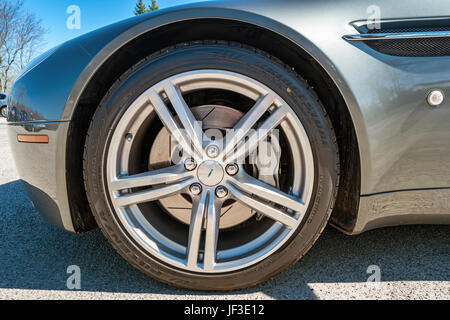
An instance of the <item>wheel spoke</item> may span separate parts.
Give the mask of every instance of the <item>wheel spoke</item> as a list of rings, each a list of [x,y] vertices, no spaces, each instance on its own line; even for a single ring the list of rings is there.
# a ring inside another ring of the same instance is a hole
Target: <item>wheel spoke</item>
[[[234,186],[242,190],[245,190],[246,193],[254,195],[260,198],[269,202],[272,202],[292,210],[299,214],[304,215],[306,211],[306,208],[304,204],[300,199],[293,196],[287,194],[268,184],[253,177],[244,172],[240,172],[238,176],[234,178],[231,178],[230,183]]]
[[[190,226],[189,235],[189,240],[187,250],[187,267],[192,268],[197,267],[199,255],[199,251],[201,238],[203,227],[203,222],[205,218],[205,212],[207,208],[208,194],[207,192],[203,192],[199,198],[194,199]]]
[[[184,99],[180,90],[170,81],[166,81],[164,84],[164,90],[168,97],[190,139],[197,151],[201,153],[203,152],[203,143],[202,145],[203,135],[202,127],[201,123],[197,122],[189,107],[186,103]]]
[[[198,153],[192,148],[191,137],[186,134],[179,126],[164,102],[157,91],[153,90],[149,90],[149,97],[150,101],[163,124],[170,134],[180,145],[183,150],[191,156],[197,160],[199,159]]]
[[[186,170],[183,165],[179,165],[170,167],[145,173],[129,176],[120,177],[115,181],[111,183],[111,189],[115,191],[120,191],[126,189],[165,184],[175,183],[192,176],[192,173]]]
[[[273,104],[275,99],[273,95],[268,94],[261,99],[236,125],[229,136],[227,134],[226,141],[226,145],[222,154],[221,153],[221,158],[232,152],[238,143],[248,136],[250,131]]]
[[[237,189],[230,183],[226,185],[230,191],[236,199],[246,205],[260,213],[272,219],[273,219],[291,229],[295,229],[298,224],[298,220],[284,212],[278,209],[276,209],[267,204],[250,197]]]
[[[286,117],[288,113],[288,109],[285,107],[281,107],[271,115],[258,130],[255,131],[249,136],[248,141],[243,141],[237,146],[236,151],[231,153],[229,157],[226,158],[226,161],[229,162],[237,161],[240,163],[244,163],[246,155],[250,154],[257,148],[259,143],[265,139],[271,132],[283,122]]]
[[[180,193],[190,185],[195,182],[195,179],[191,178],[175,184],[163,186],[140,192],[122,195],[115,198],[116,204],[120,207],[126,207],[132,205],[160,200],[160,199],[167,198]]]
[[[213,191],[211,191],[209,195],[207,213],[206,235],[205,242],[204,265],[204,271],[213,271],[216,263],[217,249],[218,238],[219,234],[220,212],[220,206],[216,199]]]

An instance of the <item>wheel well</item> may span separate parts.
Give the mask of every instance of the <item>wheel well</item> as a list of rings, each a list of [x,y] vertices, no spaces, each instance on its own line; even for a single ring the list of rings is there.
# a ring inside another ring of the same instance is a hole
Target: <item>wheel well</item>
[[[179,22],[170,24],[144,34],[126,44],[109,58],[89,82],[76,107],[69,130],[67,145],[67,155],[82,155],[87,132],[94,113],[101,100],[116,80],[129,68],[152,53],[184,42],[200,40],[221,40],[237,42],[252,46],[269,53],[295,69],[316,91],[323,103],[332,121],[337,136],[340,152],[341,181],[336,205],[332,218],[332,223],[344,231],[351,232],[355,224],[359,204],[360,188],[360,158],[357,138],[353,123],[346,105],[339,91],[332,80],[322,67],[307,53],[289,40],[278,34],[258,26],[230,20],[204,19]],[[83,177],[83,162],[76,158],[67,156],[67,178],[70,207],[75,229],[78,232],[88,231],[96,227],[85,193]],[[180,30],[189,30],[189,32],[180,32]]]

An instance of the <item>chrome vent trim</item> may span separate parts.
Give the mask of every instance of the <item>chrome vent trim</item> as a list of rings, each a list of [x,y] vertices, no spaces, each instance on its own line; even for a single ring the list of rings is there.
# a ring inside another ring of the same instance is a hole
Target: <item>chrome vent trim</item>
[[[391,40],[414,39],[439,38],[445,38],[450,37],[450,31],[434,31],[430,32],[416,32],[394,33],[369,33],[363,34],[345,35],[343,38],[348,41],[362,41],[385,40]]]

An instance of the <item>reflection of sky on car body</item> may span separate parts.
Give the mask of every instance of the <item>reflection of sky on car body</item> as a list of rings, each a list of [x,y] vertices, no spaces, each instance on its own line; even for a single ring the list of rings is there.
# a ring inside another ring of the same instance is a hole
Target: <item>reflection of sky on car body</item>
[[[61,0],[57,1],[51,0],[26,0],[24,5],[25,9],[36,14],[40,18],[42,19],[44,28],[49,32],[45,37],[46,42],[41,51],[43,52],[63,42],[96,29],[133,16],[134,7],[137,1],[132,0],[107,2],[103,1],[73,0]],[[70,15],[66,13],[67,8],[73,5],[80,7],[81,11],[81,29],[69,30],[66,26],[66,21]],[[177,5],[187,4],[193,2],[199,2],[199,0],[195,1],[189,0],[160,0],[156,3],[161,9]],[[148,5],[152,2],[149,0],[143,2]]]

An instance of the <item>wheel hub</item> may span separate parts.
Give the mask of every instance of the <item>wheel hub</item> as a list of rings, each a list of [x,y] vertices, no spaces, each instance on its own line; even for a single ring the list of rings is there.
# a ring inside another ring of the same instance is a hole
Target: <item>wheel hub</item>
[[[197,175],[200,182],[205,185],[211,187],[217,186],[223,181],[224,175],[224,171],[221,165],[215,161],[205,161],[199,166]]]

